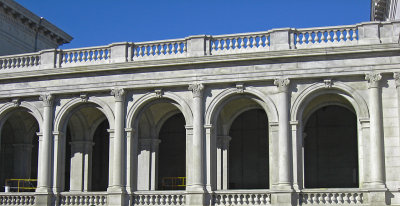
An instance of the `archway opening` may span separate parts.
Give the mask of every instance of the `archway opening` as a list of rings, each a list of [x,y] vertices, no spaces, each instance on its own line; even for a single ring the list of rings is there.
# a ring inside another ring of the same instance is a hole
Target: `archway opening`
[[[187,158],[186,143],[186,120],[180,109],[180,106],[174,102],[166,99],[159,99],[150,103],[144,107],[138,116],[137,134],[138,140],[137,165],[137,190],[184,190],[186,186],[186,164]]]
[[[1,191],[5,191],[5,186],[9,186],[11,192],[33,192],[37,186],[38,160],[38,146],[39,140],[37,133],[39,130],[39,126],[37,120],[27,111],[23,109],[19,109],[12,112],[5,121],[1,130],[0,167],[0,177]]]
[[[304,173],[305,178],[304,185],[307,188],[356,188],[359,184],[357,129],[357,119],[355,114],[346,107],[334,105],[327,105],[313,112],[309,117],[304,128]]]
[[[269,152],[268,129],[268,117],[262,109],[251,109],[253,110],[246,111],[239,115],[233,122],[229,132],[231,139],[229,147],[229,189],[264,189],[269,187]]]
[[[186,177],[186,137],[185,120],[182,114],[180,113],[169,118],[163,125],[160,131],[159,136],[160,141],[159,150],[159,159],[158,178],[159,182],[158,184],[160,190],[185,190],[185,182],[184,178]]]
[[[86,104],[78,107],[74,110],[67,121],[65,129],[66,136],[65,165],[64,185],[65,191],[106,191],[108,186],[109,170],[109,143],[110,135],[107,130],[109,127],[109,123],[105,116],[98,107],[97,105],[91,104]]]

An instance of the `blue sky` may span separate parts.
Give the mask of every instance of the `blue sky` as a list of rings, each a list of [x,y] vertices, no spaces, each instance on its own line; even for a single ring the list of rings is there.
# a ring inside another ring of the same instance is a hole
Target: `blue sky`
[[[299,28],[353,24],[368,21],[370,16],[370,0],[244,0],[105,0],[15,0],[36,14],[45,18],[75,38],[71,43],[60,47],[64,49],[71,48],[105,45],[115,42],[129,41],[134,42],[179,38],[193,35],[204,34],[211,35],[263,31],[275,28],[282,28],[286,27]]]

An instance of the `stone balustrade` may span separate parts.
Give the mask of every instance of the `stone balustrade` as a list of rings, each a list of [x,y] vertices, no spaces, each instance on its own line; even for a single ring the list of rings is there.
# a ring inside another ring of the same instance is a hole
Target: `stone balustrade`
[[[345,189],[337,190],[331,189],[333,190],[320,191],[322,190],[305,190],[300,193],[299,199],[300,205],[355,205],[363,205],[364,203],[364,192],[363,192],[359,190],[347,190]]]
[[[74,67],[87,65],[121,63],[143,61],[184,58],[219,55],[265,52],[284,51],[288,52],[292,50],[305,49],[339,47],[393,43],[398,43],[399,39],[397,35],[400,30],[400,22],[395,21],[393,22],[369,22],[355,25],[298,29],[289,28],[281,29],[276,29],[264,32],[260,32],[236,34],[209,36],[195,36],[179,39],[133,43],[125,42],[112,44],[105,46],[60,50],[46,50],[36,53],[7,56],[0,57],[0,73],[8,73],[13,72],[17,69],[31,70]],[[202,41],[205,43],[199,43],[199,39]]]
[[[269,32],[259,32],[257,33],[247,33],[241,34],[223,35],[213,36],[211,39],[211,54],[215,55],[222,54],[229,54],[249,52],[269,51],[270,45],[270,37]]]
[[[91,64],[108,63],[109,63],[110,54],[111,54],[109,46],[103,46],[101,47],[92,47],[73,49],[63,50],[59,51],[60,57],[61,55],[60,62],[60,66],[62,67],[75,66]]]
[[[301,48],[322,47],[333,46],[356,45],[358,42],[358,31],[357,26],[353,25],[349,26],[327,27],[320,28],[302,29],[296,29],[292,31],[294,35],[294,44],[297,49]]]
[[[0,59],[0,68],[1,70],[12,69],[35,69],[39,68],[40,60],[40,54],[38,53],[27,53],[29,54],[24,54],[5,56],[1,56]]]
[[[232,190],[230,191],[215,191],[213,195],[212,196],[212,203],[213,205],[222,206],[235,205],[239,206],[250,205],[270,205],[271,203],[271,195],[268,191],[246,190]]]
[[[184,191],[138,191],[140,192],[135,192],[131,197],[131,205],[138,205],[142,206],[147,205],[153,206],[164,205],[169,205],[174,206],[181,205],[185,205],[185,196]]]
[[[94,192],[82,193],[78,193],[64,192],[66,193],[61,193],[58,197],[58,205],[67,206],[73,206],[71,205],[80,206],[78,205],[85,206],[94,206],[107,205],[107,193],[103,192]]]
[[[34,205],[35,203],[35,194],[33,193],[1,193],[0,196],[0,205]]]
[[[129,56],[131,61],[150,60],[155,59],[178,58],[186,57],[187,49],[187,43],[186,39],[175,39],[173,40],[157,41],[137,43],[132,44],[131,49]]]

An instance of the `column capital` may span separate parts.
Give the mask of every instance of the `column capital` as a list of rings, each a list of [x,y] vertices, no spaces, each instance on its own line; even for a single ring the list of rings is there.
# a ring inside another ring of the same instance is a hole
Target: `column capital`
[[[288,78],[276,78],[274,81],[274,86],[275,84],[278,88],[278,91],[281,92],[287,92],[289,87],[290,81]]]
[[[200,83],[196,83],[194,84],[190,84],[188,88],[188,89],[192,91],[193,95],[194,98],[198,97],[202,97],[202,96],[204,89],[204,85]]]
[[[400,72],[394,72],[393,76],[395,80],[396,86],[397,89],[400,85]]]
[[[370,73],[365,74],[365,80],[367,80],[369,84],[369,88],[375,88],[379,87],[379,83],[382,78],[381,74],[379,73],[372,72]]]
[[[227,136],[218,136],[217,138],[217,142],[218,146],[222,148],[223,149],[227,149],[229,148],[229,144],[232,138],[233,137]]]
[[[43,101],[43,105],[46,107],[49,107],[53,105],[53,99],[54,101],[53,95],[49,93],[44,93],[46,94],[42,94],[39,96],[39,100]]]
[[[114,88],[112,89],[111,90],[111,96],[112,94],[115,98],[115,101],[118,102],[124,101],[125,95],[125,90],[122,88]]]
[[[139,149],[142,150],[146,150],[150,151],[153,147],[153,149],[158,147],[159,143],[161,143],[161,140],[159,139],[139,139]]]

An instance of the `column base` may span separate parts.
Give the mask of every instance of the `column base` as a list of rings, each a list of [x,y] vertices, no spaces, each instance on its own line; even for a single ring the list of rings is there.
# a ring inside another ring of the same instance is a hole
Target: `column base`
[[[107,188],[107,192],[110,193],[115,194],[113,193],[120,194],[124,194],[126,193],[126,189],[125,187],[117,186],[110,186]]]

